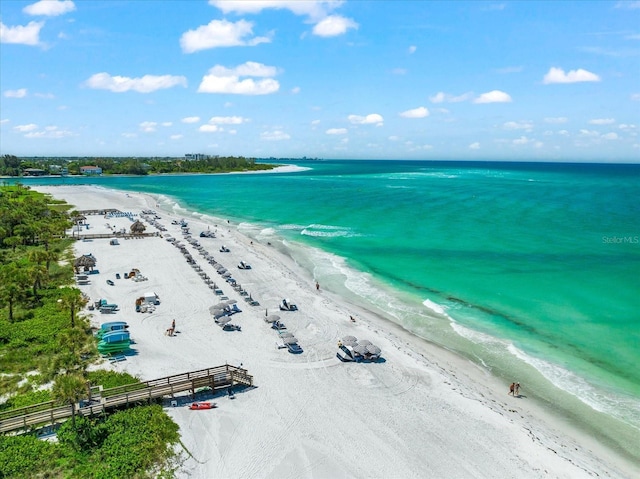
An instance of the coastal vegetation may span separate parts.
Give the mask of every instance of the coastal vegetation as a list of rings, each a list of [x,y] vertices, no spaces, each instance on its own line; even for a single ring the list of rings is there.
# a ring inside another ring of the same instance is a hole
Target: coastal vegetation
[[[0,176],[9,176],[13,177],[47,175],[79,175],[84,174],[80,167],[87,166],[98,167],[103,175],[137,175],[191,173],[217,173],[267,170],[273,169],[275,165],[257,162],[254,158],[227,156],[191,155],[182,158],[168,157],[77,157],[67,158],[53,157],[49,158],[41,157],[30,157],[20,158],[13,155],[5,155],[0,158]]]
[[[88,300],[73,284],[73,254],[70,239],[65,236],[75,214],[68,205],[19,184],[0,187],[0,372],[0,412],[49,401],[70,405],[73,411],[78,400],[88,397],[92,384],[108,388],[139,382],[131,375],[101,370],[88,371],[98,358],[95,341],[88,321],[80,312]],[[38,439],[35,433],[0,437],[0,478],[25,477],[83,477],[108,478],[157,476],[164,474],[173,456],[171,448],[178,440],[177,425],[156,405],[137,407],[94,418],[76,417],[62,425],[57,434],[58,442],[49,442]]]

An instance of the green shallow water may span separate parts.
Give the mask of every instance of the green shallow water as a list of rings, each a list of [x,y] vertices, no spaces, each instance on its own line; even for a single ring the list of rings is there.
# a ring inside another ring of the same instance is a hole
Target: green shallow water
[[[616,446],[640,458],[637,446],[621,443],[637,440],[640,426],[640,257],[640,165],[593,165],[405,162],[391,161],[325,161],[304,163],[312,170],[276,175],[215,175],[71,179],[32,179],[25,183],[92,183],[112,188],[157,194],[163,204],[186,216],[193,213],[225,217],[239,223],[241,229],[258,240],[283,241],[288,251],[328,287],[386,316],[422,337],[467,356],[509,382],[514,377],[537,398],[592,431],[610,431],[605,434]]]

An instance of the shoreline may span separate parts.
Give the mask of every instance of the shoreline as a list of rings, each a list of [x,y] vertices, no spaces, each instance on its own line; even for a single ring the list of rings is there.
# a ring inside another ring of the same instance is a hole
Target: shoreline
[[[225,433],[243,437],[233,441],[238,448],[255,435],[268,437],[273,429],[280,431],[285,448],[256,462],[271,466],[271,473],[256,474],[261,477],[274,477],[296,471],[298,475],[324,477],[359,476],[359,470],[420,478],[419,471],[437,471],[435,477],[471,475],[478,477],[501,477],[513,468],[526,477],[550,477],[542,471],[549,470],[552,477],[632,477],[635,466],[567,423],[553,424],[557,419],[530,400],[506,398],[505,384],[469,361],[411,333],[368,310],[345,303],[344,299],[328,291],[313,292],[313,277],[290,258],[267,245],[252,242],[234,226],[219,232],[219,238],[232,248],[231,261],[211,247],[209,251],[229,268],[243,254],[254,267],[256,282],[248,275],[248,288],[263,305],[273,309],[281,297],[290,297],[301,306],[301,312],[280,314],[286,323],[292,322],[305,352],[297,357],[282,351],[264,351],[266,341],[272,345],[276,335],[259,319],[265,313],[243,306],[241,333],[255,349],[255,355],[239,353],[244,341],[218,344],[221,332],[206,316],[214,298],[200,299],[207,292],[200,284],[191,283],[192,270],[169,244],[159,237],[132,241],[125,246],[148,246],[150,251],[130,253],[108,261],[145,263],[143,273],[158,282],[158,289],[167,285],[158,279],[165,273],[153,260],[154,249],[176,268],[171,272],[189,284],[195,295],[186,319],[180,297],[168,299],[168,315],[183,315],[178,324],[185,322],[199,332],[188,344],[181,344],[180,354],[188,365],[215,366],[199,360],[196,351],[206,351],[209,338],[230,362],[243,362],[259,386],[234,400],[235,410],[221,416],[237,426],[232,431],[219,416],[194,424],[193,414],[167,409],[180,426],[184,443],[205,454],[206,448],[197,444],[198,431],[218,430],[217,448],[221,459],[232,453],[236,468],[241,466],[242,450],[222,452]],[[159,210],[152,195],[117,191],[103,187],[62,185],[33,187],[84,209],[111,207],[136,213],[145,208],[155,209],[172,236],[179,237],[179,230],[171,230],[171,220],[180,218],[174,213]],[[166,341],[137,340],[139,354],[111,367],[151,379],[162,376],[159,370],[179,373],[192,369],[171,363],[171,358],[162,358]],[[266,411],[268,430],[260,425],[237,432],[246,414],[259,422],[266,412],[256,408],[251,397],[260,395],[266,387],[265,399],[287,402],[288,407],[275,418],[286,419],[285,411],[298,411],[301,419],[291,426],[306,439],[306,448],[285,437],[297,435],[288,428],[284,432]],[[335,342],[344,335],[353,333],[360,339],[368,339],[382,347],[383,364],[340,364],[335,357]],[[338,431],[355,440],[365,435],[371,450],[361,450],[363,457],[355,459],[342,449],[338,436],[334,447],[323,442],[334,437],[328,429],[335,421],[314,421],[314,403],[325,403],[340,419],[356,418],[349,432],[338,424]],[[78,255],[95,246],[102,280],[117,265],[103,271],[104,259],[114,248],[96,241],[74,245]],[[188,477],[237,476],[230,470],[222,471],[187,460]],[[135,329],[137,334],[148,335],[159,331],[154,321],[143,320]],[[134,324],[138,318],[128,304],[121,317]],[[112,292],[101,280],[91,295]],[[192,216],[188,221],[201,227],[214,226]],[[152,316],[163,318],[164,292],[163,302]],[[351,312],[358,317],[355,325],[346,320]],[[383,437],[370,439],[371,429]],[[106,220],[90,218],[92,225]],[[94,316],[93,321],[113,319]],[[308,397],[304,390],[312,382]],[[271,391],[274,384],[284,390]],[[313,422],[310,435],[305,429]],[[362,398],[363,387],[369,394]]]

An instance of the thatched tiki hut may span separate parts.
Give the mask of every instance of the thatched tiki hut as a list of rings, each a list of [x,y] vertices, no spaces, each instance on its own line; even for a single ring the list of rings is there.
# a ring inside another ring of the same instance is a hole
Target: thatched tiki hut
[[[76,273],[80,272],[80,267],[84,271],[94,270],[93,269],[98,261],[91,255],[84,255],[77,258],[74,262],[74,266]]]
[[[136,235],[143,234],[146,229],[146,227],[143,223],[138,220],[136,220],[131,226],[130,228],[131,234]]]

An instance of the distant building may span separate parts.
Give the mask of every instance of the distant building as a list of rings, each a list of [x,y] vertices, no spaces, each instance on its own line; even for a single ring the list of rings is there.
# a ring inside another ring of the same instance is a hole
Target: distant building
[[[27,168],[23,170],[23,175],[26,176],[42,176],[46,174],[45,170],[34,168]]]
[[[192,161],[199,160],[204,160],[209,158],[209,155],[199,153],[197,154],[185,154],[185,159],[189,161],[190,160],[194,160]]]
[[[101,175],[102,173],[102,168],[101,168],[97,166],[81,166],[80,169],[80,173],[84,175]]]

